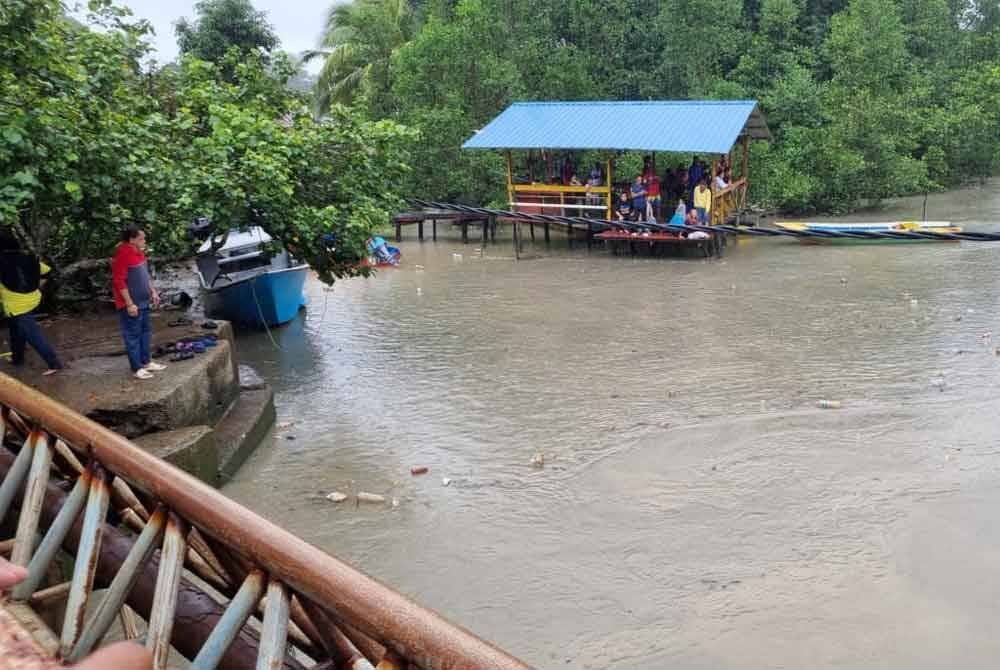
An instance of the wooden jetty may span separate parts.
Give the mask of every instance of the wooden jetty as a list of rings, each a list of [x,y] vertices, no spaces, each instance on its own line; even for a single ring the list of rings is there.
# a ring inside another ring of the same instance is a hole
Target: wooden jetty
[[[397,214],[392,220],[395,230],[395,240],[398,242],[402,240],[402,227],[409,225],[416,225],[418,230],[418,239],[424,241],[424,223],[430,220],[432,228],[432,239],[436,241],[437,237],[437,227],[439,222],[450,223],[461,228],[463,242],[469,242],[469,225],[481,224],[483,231],[483,240],[486,240],[490,224],[489,217],[479,215],[445,211],[414,211]],[[495,240],[495,220],[493,225],[493,237]]]
[[[524,102],[512,104],[465,143],[463,149],[502,150],[506,154],[508,208],[513,213],[567,217],[574,221],[528,222],[531,239],[535,238],[534,225],[542,225],[545,242],[550,241],[550,226],[563,227],[572,240],[578,230],[585,230],[588,242],[612,242],[612,248],[620,250],[625,240],[605,232],[616,216],[615,206],[622,193],[631,198],[631,186],[638,174],[617,175],[617,165],[626,152],[644,153],[642,175],[645,183],[661,184],[657,163],[657,153],[673,164],[682,159],[690,164],[693,157],[707,157],[711,163],[705,166],[712,195],[707,225],[721,225],[737,220],[746,207],[749,187],[749,142],[771,139],[766,121],[755,100],[717,101]],[[657,248],[670,246],[721,250],[722,243],[678,242],[657,239]],[[663,196],[658,223],[668,221],[676,205],[663,180]],[[592,166],[576,166],[574,157],[584,150],[599,158]],[[722,163],[730,167],[730,181],[717,184],[714,178]],[[742,148],[738,166],[734,148]],[[582,223],[590,215],[596,219],[594,224]],[[516,161],[514,151],[528,154]]]

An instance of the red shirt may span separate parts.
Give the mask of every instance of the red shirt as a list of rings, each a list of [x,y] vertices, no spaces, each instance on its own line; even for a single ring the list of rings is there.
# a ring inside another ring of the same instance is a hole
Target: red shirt
[[[648,181],[646,188],[648,197],[653,198],[660,196],[660,184],[659,180],[655,177],[654,177]]]
[[[126,303],[121,294],[122,290],[127,288],[133,302],[141,309],[148,308],[152,291],[146,258],[143,252],[130,243],[122,242],[117,246],[112,262],[112,284],[114,301],[117,309],[122,309],[126,307]]]

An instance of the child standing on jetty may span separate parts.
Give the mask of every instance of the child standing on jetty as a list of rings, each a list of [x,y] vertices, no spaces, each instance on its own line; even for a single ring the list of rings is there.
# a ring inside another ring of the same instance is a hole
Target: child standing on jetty
[[[112,262],[112,275],[113,295],[119,316],[121,332],[125,344],[130,366],[135,377],[144,380],[152,378],[152,372],[165,370],[167,366],[151,361],[151,343],[150,308],[158,306],[160,302],[159,294],[152,285],[145,254],[146,242],[145,231],[135,226],[129,226],[122,234],[121,241],[116,249]]]

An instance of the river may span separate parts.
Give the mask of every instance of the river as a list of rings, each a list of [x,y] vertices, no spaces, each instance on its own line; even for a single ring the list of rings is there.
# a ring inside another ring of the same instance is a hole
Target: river
[[[310,282],[308,312],[284,329],[239,338],[237,353],[276,388],[279,421],[295,422],[264,444],[223,491],[247,506],[540,668],[684,669],[993,667],[1000,652],[996,627],[1000,606],[1000,424],[995,415],[1000,374],[1000,248],[992,243],[862,246],[803,246],[793,241],[745,239],[729,246],[722,260],[629,259],[558,242],[529,249],[532,260],[513,261],[509,243],[463,245],[451,231],[447,240],[402,243],[404,265],[370,279],[339,282],[332,291]],[[926,216],[981,230],[1000,230],[1000,181],[986,187],[931,196]],[[334,504],[323,497],[331,491],[383,493],[399,505]],[[921,197],[852,220],[920,217]],[[841,401],[842,409],[819,409],[822,399]],[[411,477],[412,465],[426,465],[430,473]],[[530,464],[535,453],[544,453],[544,468]]]

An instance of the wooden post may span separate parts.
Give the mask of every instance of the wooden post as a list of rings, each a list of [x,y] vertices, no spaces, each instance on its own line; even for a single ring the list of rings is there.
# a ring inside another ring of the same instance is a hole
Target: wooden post
[[[488,242],[489,224],[489,217],[483,219],[482,224],[482,244],[486,244]]]
[[[462,242],[468,244],[468,222],[463,218],[460,223],[462,232]]]
[[[512,224],[512,240],[515,260],[519,260],[519,222],[515,221]]]
[[[613,191],[612,187],[613,179],[612,173],[613,169],[613,159],[610,158],[607,160],[605,185],[608,190],[607,193],[607,201],[606,220],[612,220],[613,214]]]
[[[402,238],[401,237],[401,226],[402,228],[401,222],[397,219],[395,222],[395,241],[400,242]]]
[[[437,237],[437,219],[435,218],[436,219],[432,219],[432,237],[433,241],[436,241]]]
[[[421,242],[424,238],[424,220],[422,219],[418,221],[418,237]]]
[[[543,224],[544,234],[544,240],[546,244],[550,243],[550,226],[548,221]]]
[[[529,223],[530,229],[530,236],[532,241],[536,240],[535,239],[535,228],[534,223]]]
[[[745,206],[747,201],[747,194],[749,187],[748,171],[749,145],[749,132],[743,135],[742,143],[743,147],[741,173],[741,177],[744,181],[741,198],[742,200],[741,206]]]
[[[494,242],[496,241],[496,234],[498,225],[497,221],[497,217],[494,215],[490,217],[490,227],[491,241]]]
[[[513,204],[514,200],[513,178],[512,171],[512,158],[511,151],[506,151],[507,175],[507,187],[509,207],[514,208]],[[529,156],[530,158],[530,151]]]
[[[709,188],[711,195],[711,210],[709,214],[709,225],[715,225],[718,212],[718,204],[716,201],[716,190],[715,175],[718,161],[717,157],[713,156],[709,176]]]

